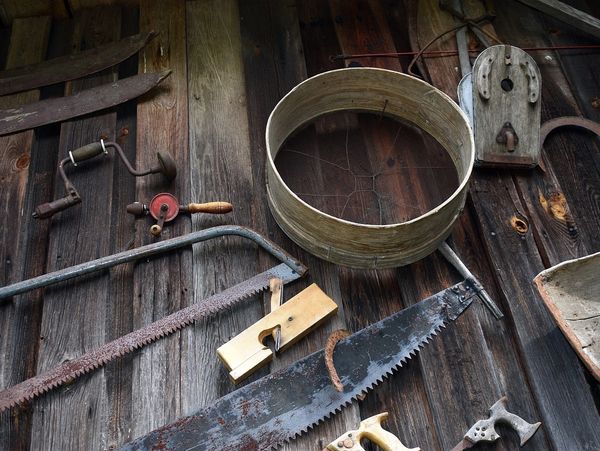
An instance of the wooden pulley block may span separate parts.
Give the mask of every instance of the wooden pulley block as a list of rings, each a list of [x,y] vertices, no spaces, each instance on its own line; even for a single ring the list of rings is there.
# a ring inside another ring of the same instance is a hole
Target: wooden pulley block
[[[539,145],[541,109],[541,75],[538,67],[533,58],[524,51],[516,47],[508,45],[498,45],[487,48],[476,59],[473,69],[473,87],[474,133],[476,154],[475,165],[487,166],[535,167],[541,158]]]

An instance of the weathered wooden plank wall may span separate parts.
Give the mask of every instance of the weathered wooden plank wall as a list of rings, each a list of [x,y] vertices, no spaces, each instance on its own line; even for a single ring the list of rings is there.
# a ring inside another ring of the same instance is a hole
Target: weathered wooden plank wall
[[[245,77],[253,178],[254,186],[265,186],[266,154],[264,132],[269,114],[280,98],[307,76],[306,71],[305,53],[300,30],[299,12],[294,2],[281,2],[276,0],[239,2],[242,43],[242,53]],[[271,371],[284,367],[303,356],[322,348],[325,339],[332,330],[346,327],[336,267],[306,253],[288,239],[275,222],[268,209],[265,190],[253,204],[253,226],[276,242],[281,244],[311,268],[308,278],[284,289],[284,300],[289,298],[313,281],[319,284],[340,306],[337,316],[288,350],[275,358],[270,367]],[[311,435],[299,438],[282,448],[288,450],[321,449],[330,437],[337,437],[350,428],[354,428],[359,420],[358,408],[354,406],[335,418],[317,427]],[[272,259],[259,252],[259,268],[263,270],[274,264]],[[322,183],[317,174],[303,174],[313,183]],[[265,306],[269,305],[269,295],[265,295]]]
[[[140,73],[171,69],[172,73],[159,90],[149,94],[138,103],[137,116],[137,165],[145,167],[156,163],[156,151],[168,151],[173,155],[178,166],[178,177],[169,184],[159,175],[137,179],[136,187],[136,199],[147,203],[156,194],[163,191],[172,192],[186,203],[190,195],[190,178],[188,146],[188,123],[186,25],[185,1],[161,2],[147,0],[140,2],[140,32],[156,31],[160,33],[140,54],[138,69]],[[181,333],[176,333],[137,354],[133,359],[132,378],[132,421],[126,436],[131,439],[174,419],[181,414]],[[192,257],[190,248],[179,252],[160,256],[136,265],[134,276],[133,317],[133,329],[137,329],[184,307],[193,302],[192,281]],[[191,230],[191,223],[188,217],[183,216],[163,229],[163,238],[183,235]],[[135,246],[154,241],[148,230],[151,222],[147,220],[141,220],[136,223]]]
[[[514,324],[518,349],[522,356],[528,380],[532,388],[540,415],[547,426],[545,430],[555,449],[584,449],[600,442],[595,432],[600,431],[600,418],[590,415],[572,424],[571,420],[578,417],[576,412],[583,407],[587,411],[595,412],[595,408],[580,365],[575,355],[559,332],[531,286],[532,277],[544,267],[532,232],[532,228],[544,226],[528,219],[527,209],[522,200],[524,194],[515,183],[512,175],[506,171],[478,170],[475,175],[471,194],[484,245],[495,269],[494,273],[503,296],[505,305]],[[440,32],[451,27],[449,15],[439,11],[437,1],[420,2],[419,7],[428,6],[427,12],[419,11],[419,38],[421,45]],[[450,60],[436,61],[430,59],[425,62],[433,84],[453,96],[458,80],[457,74],[452,74],[456,63]],[[530,223],[529,231],[523,235],[519,233],[510,225],[513,214]],[[497,5],[499,10],[510,11],[511,19],[519,5]],[[533,179],[552,176],[537,169],[528,173]],[[519,34],[514,28],[509,35],[513,44]],[[523,410],[534,406],[522,406],[523,399],[516,399],[517,404]],[[546,77],[542,64],[544,84],[550,82],[551,77]],[[539,230],[538,235],[551,234],[552,230]],[[530,200],[531,204],[539,201],[539,193],[535,193],[536,198]],[[544,186],[544,182],[537,182],[537,186]],[[477,11],[471,11],[471,15],[477,16]],[[510,24],[511,20],[504,20],[504,24]],[[556,186],[557,182],[552,180],[551,186]],[[515,17],[523,17],[524,11]],[[566,254],[563,259],[572,257]]]
[[[305,253],[290,241],[276,225],[266,203],[264,127],[275,103],[305,77],[345,65],[328,57],[341,53],[405,51],[455,24],[434,0],[414,2],[363,0],[340,1],[208,0],[161,2],[143,0],[131,7],[109,7],[80,11],[89,0],[63,2],[76,18],[53,23],[48,56],[56,56],[131,34],[153,30],[161,32],[138,57],[119,65],[118,77],[169,68],[174,71],[158,90],[114,110],[8,138],[24,140],[21,146],[0,146],[1,160],[0,203],[20,215],[4,215],[0,238],[0,277],[3,284],[153,241],[148,232],[150,220],[135,220],[123,211],[132,200],[148,201],[156,192],[171,191],[183,202],[225,200],[235,204],[234,212],[224,217],[182,217],[164,229],[164,238],[222,223],[247,225],[270,237],[310,267],[310,276],[284,289],[286,299],[314,280],[341,305],[338,316],[251,377],[255,379],[322,347],[328,332],[337,328],[360,329],[455,282],[459,276],[436,254],[408,267],[383,271],[359,271],[339,268]],[[477,169],[469,203],[452,234],[453,245],[508,316],[497,322],[482,305],[474,305],[416,357],[364,399],[287,446],[286,450],[319,449],[363,418],[387,410],[391,413],[387,427],[407,445],[446,450],[458,442],[466,429],[502,394],[508,394],[510,408],[525,418],[545,422],[526,449],[600,449],[600,419],[593,399],[600,393],[546,313],[531,286],[531,278],[544,266],[600,249],[598,193],[600,189],[598,142],[584,133],[565,132],[548,140],[544,170],[510,172]],[[262,316],[269,297],[267,293],[221,315],[188,328],[33,402],[29,410],[13,410],[0,416],[0,449],[110,449],[234,390],[214,349]],[[243,280],[273,265],[273,259],[241,239],[226,238],[28,295],[0,305],[0,351],[11,356],[0,363],[0,387],[5,387]],[[324,161],[346,161],[348,150],[363,171],[373,171],[379,162],[359,153],[373,145],[392,159],[401,155],[397,178],[382,180],[379,188],[423,208],[455,182],[452,173],[432,170],[445,163],[437,143],[404,127],[398,153],[392,152],[397,137],[382,125],[359,114],[321,120],[294,142],[314,157],[308,166],[294,155],[281,162],[284,175],[320,192],[328,188],[331,172]],[[104,135],[120,143],[139,168],[153,164],[156,150],[169,150],[177,159],[180,175],[169,185],[158,175],[134,179],[113,156],[70,171],[84,203],[48,221],[26,221],[34,206],[63,191],[55,177],[57,160],[68,150]],[[592,102],[598,77],[586,57],[546,53],[534,54],[544,76],[543,116],[582,114],[599,119]],[[498,5],[498,19],[486,29],[522,47],[587,41],[585,37],[511,0]],[[27,45],[6,45],[9,65],[21,65],[13,57],[27,47],[26,57],[44,58],[49,19],[15,20],[12,33],[28,40]],[[454,97],[458,80],[457,57],[426,59],[423,68],[435,85]],[[412,215],[413,209],[372,210],[373,195],[364,192],[351,219],[392,221],[395,214]],[[409,59],[362,58],[346,62],[404,70]],[[66,93],[117,77],[115,69],[69,84]],[[516,448],[516,434],[506,433],[494,449]],[[513,215],[528,223],[529,231],[521,235],[509,224]],[[65,90],[61,86],[42,89],[42,97],[62,95]],[[341,207],[324,197],[314,199],[321,209]],[[429,148],[424,165],[412,149]],[[454,38],[450,34],[437,48],[454,48]],[[347,195],[340,185],[332,193]],[[573,1],[584,10],[584,0]]]
[[[32,152],[45,150],[42,145],[38,145],[32,130],[0,138],[0,203],[4,210],[0,232],[0,259],[3,263],[3,270],[0,275],[2,285],[12,283],[33,272],[42,270],[45,257],[45,245],[37,242],[27,242],[34,232],[44,235],[44,228],[36,230],[29,218],[31,204],[35,197],[27,194],[32,182],[38,175],[36,166],[31,164]],[[37,354],[37,342],[41,304],[39,292],[16,297],[12,302],[0,306],[0,347],[8,357],[0,361],[0,384],[7,387],[34,374]],[[16,20],[12,28],[5,67],[10,68],[42,61],[45,57],[51,21],[49,17]],[[0,437],[4,437],[5,443],[13,449],[27,449],[31,415],[27,411],[17,418],[5,411],[0,417]],[[39,90],[33,90],[0,98],[0,107],[7,108],[39,99]],[[35,244],[40,244],[40,249],[32,248]]]
[[[109,300],[109,276],[103,274],[76,285],[66,284],[45,291],[43,313],[40,334],[43,339],[40,344],[37,370],[43,371],[104,343],[106,315]],[[83,200],[81,205],[67,210],[57,217],[52,218],[48,251],[47,272],[110,254],[111,233],[99,233],[93,239],[89,232],[93,230],[111,230],[112,185],[115,159],[106,158],[81,167],[69,174],[71,180],[77,188]],[[32,449],[45,449],[49,447],[78,449],[102,442],[107,408],[104,375],[102,369],[89,376],[86,384],[75,387],[67,392],[50,394],[34,406],[31,445]],[[87,10],[77,17],[70,43],[72,49],[81,50],[116,40],[120,37],[120,9]],[[102,138],[112,141],[115,135],[116,112],[109,112],[84,119],[65,122],[61,125],[59,154],[62,159],[73,149]],[[66,85],[67,94],[114,80],[117,76],[115,70],[109,70]],[[61,180],[56,180],[54,192],[56,198],[65,195]],[[72,415],[65,415],[64,411],[70,411]],[[99,182],[87,183],[89,179]]]

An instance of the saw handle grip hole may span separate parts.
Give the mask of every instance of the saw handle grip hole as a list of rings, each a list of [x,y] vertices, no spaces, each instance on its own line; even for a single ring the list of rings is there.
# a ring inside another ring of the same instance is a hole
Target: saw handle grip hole
[[[501,80],[500,84],[502,89],[506,92],[509,92],[513,90],[514,84],[512,80],[508,78],[504,78],[506,79]]]

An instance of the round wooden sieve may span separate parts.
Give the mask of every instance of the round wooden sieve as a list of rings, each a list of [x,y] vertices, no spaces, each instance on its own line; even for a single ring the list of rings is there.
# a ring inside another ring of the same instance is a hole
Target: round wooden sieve
[[[267,191],[270,208],[278,224],[289,237],[307,251],[333,263],[358,268],[380,268],[400,266],[412,263],[433,252],[449,234],[464,205],[474,161],[474,143],[472,133],[465,114],[447,95],[423,81],[394,71],[372,68],[347,68],[323,73],[308,79],[294,88],[276,105],[269,118],[266,130],[267,162]],[[363,224],[344,220],[318,210],[301,199],[285,184],[275,165],[275,158],[287,138],[303,125],[325,114],[343,110],[380,113],[411,122],[434,137],[450,155],[458,174],[459,185],[452,195],[435,208],[418,217],[402,223],[381,225]]]

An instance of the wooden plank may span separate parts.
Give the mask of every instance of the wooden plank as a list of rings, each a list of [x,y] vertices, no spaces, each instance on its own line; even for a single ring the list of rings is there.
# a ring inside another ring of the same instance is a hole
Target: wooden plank
[[[520,2],[543,12],[590,34],[600,39],[600,20],[586,13],[571,6],[564,2],[556,0],[519,0]]]
[[[209,0],[187,3],[187,19],[188,71],[191,75],[188,80],[190,143],[190,165],[192,174],[207,174],[202,177],[194,176],[192,186],[193,201],[226,200],[234,205],[233,213],[225,217],[196,217],[193,221],[195,228],[206,227],[225,222],[251,226],[252,222],[255,185],[250,171],[252,150],[249,143],[241,49],[240,22],[237,2]],[[246,302],[207,321],[199,322],[182,333],[182,349],[187,358],[182,363],[182,410],[187,413],[193,408],[208,404],[234,388],[223,365],[217,358],[216,348],[263,316],[258,295]],[[257,249],[243,240],[226,238],[205,243],[194,247],[194,293],[198,300],[257,274]],[[259,371],[251,379],[263,374]]]
[[[38,362],[38,372],[50,368],[63,361],[104,343],[107,306],[109,302],[108,275],[97,277],[61,286],[45,291],[43,316],[40,333],[41,341]],[[53,218],[46,271],[51,271],[110,254],[111,235],[105,231],[110,230],[112,189],[114,159],[107,159],[72,172],[69,176],[83,198],[81,207],[70,209]],[[102,421],[107,409],[104,371],[99,370],[65,390],[55,392],[35,402],[32,424],[32,449],[101,449],[103,442],[105,425]],[[118,39],[120,34],[120,9],[99,9],[86,11],[77,17],[72,42],[73,49],[94,46]],[[102,138],[114,140],[116,113],[108,113],[62,124],[59,155],[65,155],[69,150]],[[94,76],[74,82],[65,89],[69,92],[77,92],[88,87],[114,80],[114,71],[105,71]],[[64,187],[57,181],[53,195],[62,197]],[[96,183],[84,183],[91,178]]]
[[[284,353],[276,355],[270,366],[271,371],[285,367],[306,355],[323,348],[326,338],[331,331],[346,327],[336,267],[305,252],[289,240],[277,225],[267,207],[265,184],[265,173],[266,155],[264,133],[268,116],[279,99],[292,87],[306,78],[306,63],[311,64],[311,58],[317,57],[315,53],[305,62],[305,46],[300,32],[303,21],[299,16],[314,8],[324,8],[329,18],[329,7],[323,2],[304,2],[296,5],[275,1],[240,1],[239,5],[241,21],[242,50],[246,87],[249,129],[252,151],[252,167],[254,184],[260,197],[254,204],[254,225],[258,230],[267,231],[270,237],[310,267],[310,276],[338,305],[338,315],[320,327]],[[354,405],[281,448],[287,451],[323,448],[330,440],[359,423],[358,407]],[[303,280],[284,288],[284,298],[288,299],[310,282]],[[322,184],[319,174],[310,171],[302,176],[309,179],[308,184]],[[259,265],[262,270],[274,264],[263,253],[259,253]],[[331,42],[336,42],[334,34]],[[308,145],[314,145],[314,139]]]
[[[442,441],[442,448],[452,446],[470,425],[473,414],[480,405],[487,403],[479,398],[473,402],[469,401],[469,393],[482,393],[481,397],[486,397],[490,405],[496,400],[494,396],[500,393],[499,379],[518,365],[516,356],[512,355],[512,366],[506,365],[502,368],[494,368],[494,363],[480,343],[485,341],[478,320],[473,319],[473,314],[468,312],[469,321],[462,320],[450,331],[444,331],[444,336],[434,344],[424,350],[420,360],[422,364],[427,393],[423,398],[429,397],[431,412],[401,436],[414,438],[411,444],[428,447],[415,440],[423,440],[424,434],[429,434],[431,442]],[[447,264],[436,257],[430,257],[425,260],[399,272],[396,291],[401,293],[405,303],[413,303],[453,282],[453,278],[449,276]],[[428,174],[413,174],[413,179],[422,186],[416,193],[416,199],[412,202],[424,203],[426,199],[436,195],[436,188],[447,186],[434,178],[431,183],[424,183]],[[464,368],[458,366],[439,357],[460,355],[463,351],[467,356],[478,356],[465,363]],[[464,393],[451,392],[446,388],[459,379],[466,388]],[[375,47],[370,50],[392,52],[396,49]],[[437,430],[427,430],[427,425],[436,424]],[[473,339],[466,342],[460,338],[467,335]],[[420,159],[416,157],[412,165],[416,166]],[[448,379],[443,382],[441,375],[447,375]],[[369,21],[359,15],[361,22]],[[361,53],[370,49],[356,49]],[[374,409],[381,408],[373,402]],[[386,303],[395,302],[384,298]],[[385,27],[374,27],[381,31]],[[385,395],[378,399],[389,399]],[[430,447],[440,447],[436,443]],[[359,31],[353,34],[360,36]],[[454,421],[446,421],[450,417]],[[371,414],[378,412],[373,410]]]
[[[481,230],[484,246],[491,260],[502,296],[505,311],[510,314],[505,321],[513,320],[509,330],[514,328],[514,336],[537,406],[528,406],[529,410],[539,408],[540,419],[545,425],[544,429],[551,445],[557,449],[583,449],[597,446],[598,418],[594,413],[593,400],[586,386],[580,366],[565,340],[553,324],[543,306],[537,300],[531,285],[531,279],[542,267],[542,262],[531,231],[537,225],[529,221],[530,231],[521,236],[510,224],[511,217],[517,215],[527,216],[527,211],[520,199],[512,177],[507,172],[489,171],[476,173],[472,190],[473,202]],[[427,67],[434,84],[450,94],[455,88],[454,81],[445,76],[451,71],[451,62],[437,61],[427,61]],[[432,0],[429,10],[436,14],[434,4]],[[434,28],[428,28],[433,35],[438,31]],[[438,23],[439,19],[434,16],[430,21]],[[541,175],[532,171],[531,178]],[[572,418],[578,418],[577,424],[572,423]],[[548,449],[544,443],[541,449]]]
[[[106,424],[106,447],[111,450],[129,439],[131,421],[134,415],[132,397],[132,366],[133,354],[128,355],[107,364],[104,369],[106,380],[106,390],[108,409]],[[108,306],[106,318],[106,342],[111,341],[133,330],[134,263],[114,267],[109,274],[110,281],[109,296],[111,300]],[[135,198],[136,179],[129,174],[124,164],[117,163],[114,168],[113,183],[113,199],[111,215],[111,253],[119,252],[134,246],[136,220],[133,216],[125,213],[125,206]],[[135,165],[136,159],[136,143],[137,133],[136,116],[137,104],[135,100],[121,105],[117,110],[116,138],[130,161]],[[139,26],[139,11],[137,7],[122,8],[121,37],[137,34]],[[135,55],[119,65],[119,79],[138,74],[138,57]]]
[[[30,233],[37,232],[43,238],[44,232],[31,227],[29,217],[31,206],[26,193],[31,193],[31,181],[38,173],[30,163],[36,157],[31,153],[42,149],[35,139],[32,131],[0,138],[0,171],[3,175],[0,181],[0,202],[5,211],[0,229],[0,285],[6,285],[18,281],[25,275],[41,270],[39,263],[43,261],[45,252],[43,246],[39,256],[24,238],[31,237]],[[35,372],[36,346],[41,308],[41,300],[36,292],[26,296],[20,296],[0,305],[0,350],[7,358],[0,363],[0,388],[9,387],[25,379]],[[51,20],[47,17],[14,20],[6,63],[7,68],[38,62],[45,57]],[[0,415],[0,442],[8,449],[28,449],[31,422],[29,412],[25,412],[19,417],[10,410]],[[35,90],[0,98],[1,107],[13,107],[39,99],[39,90]]]
[[[173,71],[164,88],[143,98],[138,105],[137,116],[137,145],[136,162],[141,167],[156,161],[156,150],[169,150],[178,164],[178,176],[169,185],[159,176],[140,178],[136,181],[136,200],[147,202],[156,194],[162,191],[171,192],[184,202],[190,202],[190,180],[188,147],[186,38],[185,1],[163,3],[149,0],[140,3],[140,33],[154,30],[160,33],[139,55],[139,72],[150,72],[169,68]],[[180,386],[180,334],[176,333],[143,350],[133,358],[132,420],[128,434],[130,440],[175,419],[181,414]],[[192,303],[192,251],[187,249],[173,254],[161,256],[136,266],[134,283],[133,330],[169,314]],[[165,228],[162,234],[163,239],[184,234],[191,230],[189,218],[183,216]],[[136,247],[154,240],[148,231],[151,224],[150,218],[136,222]]]
[[[600,191],[600,162],[597,139],[582,131],[564,129],[546,140],[543,156],[551,167],[547,169],[547,174],[540,178],[538,170],[530,174],[515,174],[518,185],[531,216],[542,220],[534,230],[537,240],[544,243],[540,250],[546,266],[551,266],[563,260],[583,256],[595,249],[600,249],[600,238],[595,231],[600,220],[600,210],[595,196],[589,194]],[[545,52],[535,55],[543,76],[542,120],[565,115],[581,115],[580,109],[569,85],[577,79],[576,73],[565,79],[555,52]],[[520,46],[545,46],[550,45],[536,13],[514,1],[509,8],[500,8],[497,13],[503,18],[496,26],[502,34],[514,36]],[[520,18],[530,24],[531,32],[524,33],[519,24],[509,19],[509,11],[518,11]],[[580,66],[579,73],[588,74],[587,70]],[[549,235],[548,228],[556,233]],[[591,68],[594,60],[590,60]]]

